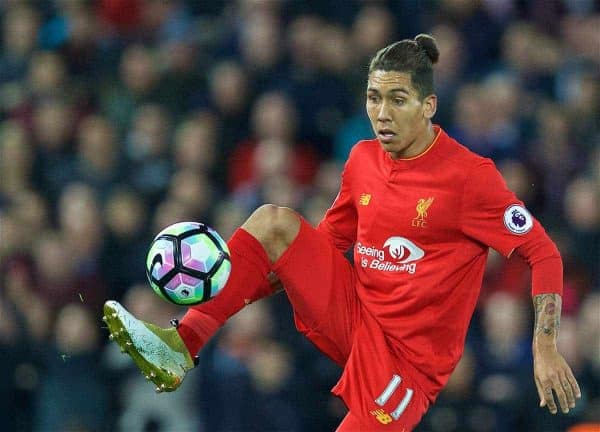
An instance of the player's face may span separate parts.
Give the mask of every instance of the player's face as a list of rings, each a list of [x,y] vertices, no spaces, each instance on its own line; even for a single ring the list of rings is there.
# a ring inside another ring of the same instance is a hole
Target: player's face
[[[366,108],[373,129],[378,139],[385,151],[389,152],[393,159],[414,157],[424,151],[432,141],[435,134],[430,121],[435,113],[437,100],[434,94],[421,99],[417,91],[412,85],[410,74],[401,72],[376,70],[369,74],[367,93]]]

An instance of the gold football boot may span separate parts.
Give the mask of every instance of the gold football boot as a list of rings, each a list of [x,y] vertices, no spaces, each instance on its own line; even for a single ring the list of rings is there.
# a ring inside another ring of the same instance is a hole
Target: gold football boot
[[[172,320],[173,328],[164,329],[138,319],[128,312],[120,303],[111,300],[106,302],[103,310],[104,314],[103,319],[107,325],[110,333],[109,338],[117,343],[123,353],[129,354],[146,379],[153,382],[157,393],[174,391],[179,387],[188,371],[195,367],[197,359],[192,358],[176,329],[178,324],[177,320]]]

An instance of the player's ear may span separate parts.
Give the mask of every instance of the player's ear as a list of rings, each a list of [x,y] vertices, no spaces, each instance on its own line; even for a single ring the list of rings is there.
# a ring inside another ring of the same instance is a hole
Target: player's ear
[[[425,118],[430,119],[435,115],[437,108],[437,97],[435,94],[431,94],[433,95],[426,96],[423,101],[423,114]]]

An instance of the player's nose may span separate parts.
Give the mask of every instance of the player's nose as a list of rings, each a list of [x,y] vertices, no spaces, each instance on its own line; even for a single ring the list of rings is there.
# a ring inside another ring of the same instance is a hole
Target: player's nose
[[[388,108],[388,104],[386,103],[382,103],[378,112],[377,119],[378,121],[383,122],[387,122],[391,120],[390,110]]]

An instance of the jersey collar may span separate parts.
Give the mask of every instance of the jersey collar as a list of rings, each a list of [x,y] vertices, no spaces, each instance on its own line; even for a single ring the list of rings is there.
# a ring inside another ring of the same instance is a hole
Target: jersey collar
[[[394,170],[399,170],[409,169],[428,161],[435,157],[435,155],[443,151],[444,143],[449,139],[447,135],[439,125],[434,124],[433,127],[436,132],[435,138],[429,146],[421,153],[413,157],[404,159],[392,159],[389,153],[385,151],[380,147],[387,165],[391,167]]]

